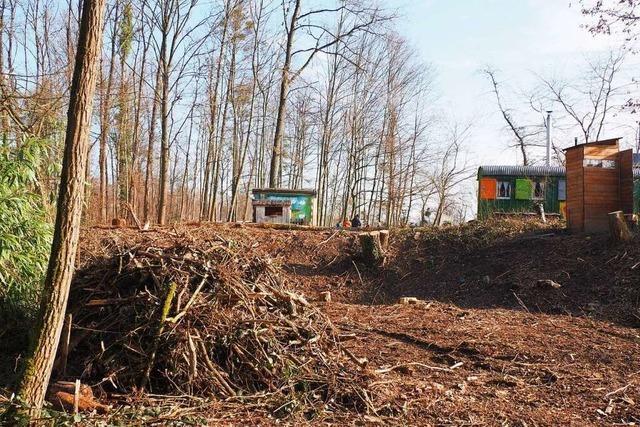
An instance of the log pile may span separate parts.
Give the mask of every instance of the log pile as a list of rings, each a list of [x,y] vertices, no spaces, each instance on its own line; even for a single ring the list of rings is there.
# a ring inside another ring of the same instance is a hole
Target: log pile
[[[68,378],[80,378],[87,383],[100,383],[103,391],[120,393],[133,391],[230,399],[257,399],[280,416],[305,408],[353,407],[366,412],[369,405],[365,374],[342,348],[339,337],[326,316],[309,304],[302,295],[290,292],[278,268],[269,258],[247,255],[251,251],[241,243],[215,236],[206,241],[195,241],[183,235],[159,242],[148,237],[122,248],[116,240],[107,241],[101,251],[77,273],[72,286],[69,306],[73,319],[67,368]]]

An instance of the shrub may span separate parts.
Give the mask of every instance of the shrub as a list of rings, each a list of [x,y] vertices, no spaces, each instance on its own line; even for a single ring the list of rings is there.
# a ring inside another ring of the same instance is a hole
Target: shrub
[[[27,141],[18,148],[10,145],[0,147],[0,321],[12,323],[16,321],[31,320],[37,311],[39,296],[47,265],[53,228],[48,219],[43,198],[38,191],[39,185],[36,173],[42,165],[46,141],[32,139]]]

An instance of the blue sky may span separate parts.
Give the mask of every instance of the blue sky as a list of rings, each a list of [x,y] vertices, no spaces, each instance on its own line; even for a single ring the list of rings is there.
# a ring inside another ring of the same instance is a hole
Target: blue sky
[[[500,118],[488,83],[478,71],[488,65],[500,71],[500,79],[513,89],[526,91],[536,84],[535,74],[558,74],[569,77],[578,73],[580,63],[587,57],[605,52],[616,43],[614,37],[600,36],[594,37],[582,25],[587,22],[576,3],[562,0],[393,0],[387,6],[398,8],[400,16],[397,28],[419,52],[423,60],[434,65],[437,72],[437,86],[440,107],[457,120],[474,122],[473,139],[470,143],[474,162],[491,164],[517,162],[516,149],[505,150],[509,136]],[[558,141],[563,145],[568,145],[573,141],[565,136],[568,141]],[[631,58],[632,63],[639,58]]]

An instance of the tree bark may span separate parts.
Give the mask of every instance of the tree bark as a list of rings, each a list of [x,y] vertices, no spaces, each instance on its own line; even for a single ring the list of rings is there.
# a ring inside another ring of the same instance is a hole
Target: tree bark
[[[41,301],[40,313],[36,329],[35,346],[26,363],[26,368],[19,387],[18,393],[29,407],[28,414],[31,418],[38,416],[43,403],[63,325],[69,290],[75,263],[84,193],[84,180],[88,154],[88,141],[97,73],[96,66],[102,44],[103,15],[105,0],[84,0],[75,65],[70,95],[62,170],[58,199],[56,222],[50,258]]]

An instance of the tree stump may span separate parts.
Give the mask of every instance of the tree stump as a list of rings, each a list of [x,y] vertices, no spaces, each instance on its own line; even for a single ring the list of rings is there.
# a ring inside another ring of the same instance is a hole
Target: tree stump
[[[630,241],[633,237],[633,236],[628,226],[623,211],[616,211],[608,214],[609,220],[609,227],[610,235],[613,241],[618,242],[623,242]]]
[[[389,230],[381,230],[379,231],[380,235],[380,240],[382,249],[386,251],[388,249],[389,241]]]
[[[384,254],[381,242],[379,231],[373,231],[371,232],[367,232],[359,233],[359,239],[362,251],[362,256],[365,263],[369,266],[376,266],[382,261]]]
[[[116,228],[122,228],[126,227],[126,219],[122,218],[113,218],[112,221],[112,226]]]

